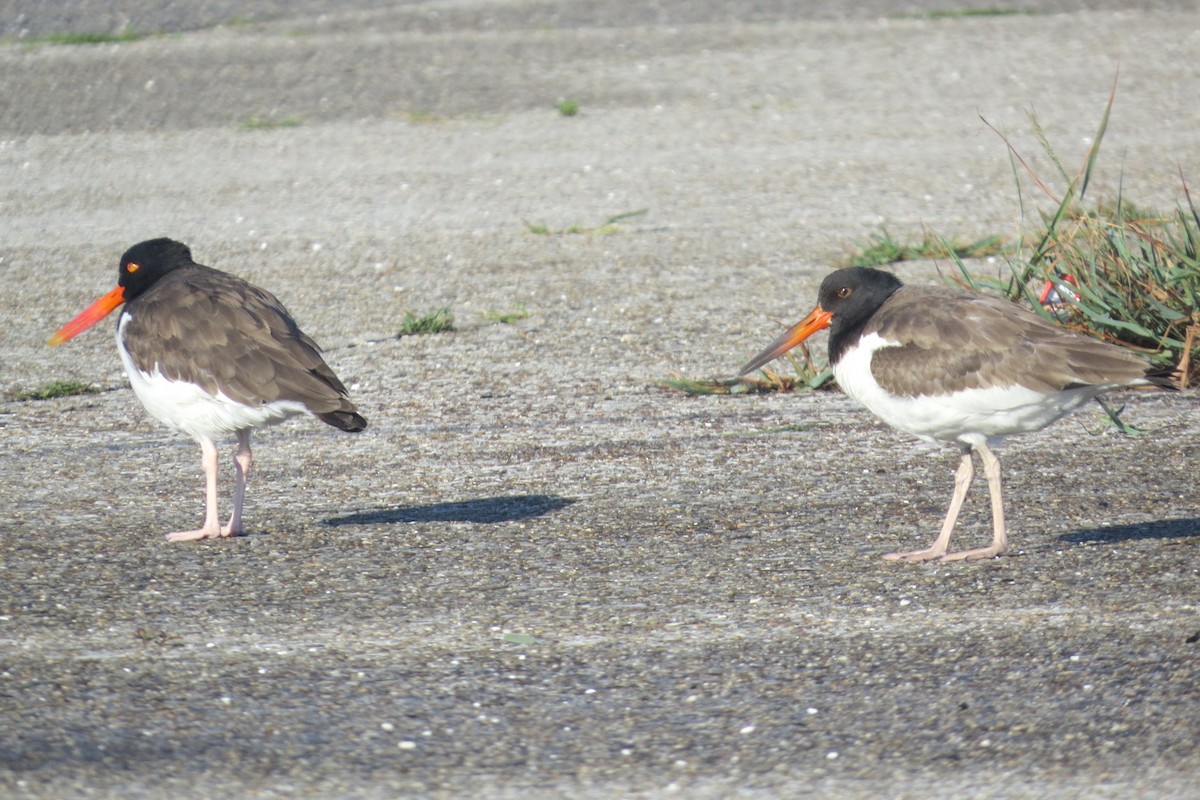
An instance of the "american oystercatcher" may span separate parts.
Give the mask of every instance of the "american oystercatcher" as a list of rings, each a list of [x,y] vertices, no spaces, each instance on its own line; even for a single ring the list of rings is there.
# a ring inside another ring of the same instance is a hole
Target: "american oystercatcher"
[[[1171,369],[1153,368],[1131,351],[1065,330],[1008,301],[952,288],[904,285],[892,274],[871,268],[854,267],[833,271],[820,285],[817,308],[743,367],[742,376],[775,359],[819,330],[829,327],[829,362],[840,387],[888,424],[927,441],[957,445],[962,451],[952,499],[938,537],[927,549],[889,554],[884,558],[908,561],[982,559],[1004,554],[1008,545],[1001,492],[1000,463],[989,447],[1004,436],[1040,430],[1096,395],[1120,387],[1146,385],[1174,388]],[[960,509],[974,474],[972,452],[978,450],[990,490],[994,532],[990,546],[948,554],[948,544]]]
[[[135,394],[150,414],[169,426],[193,436],[200,444],[206,481],[206,517],[200,530],[170,533],[167,538],[176,542],[241,534],[245,482],[252,463],[251,431],[306,412],[343,431],[361,432],[368,423],[351,402],[346,389],[324,361],[318,344],[301,331],[282,304],[271,294],[233,275],[195,263],[187,245],[162,237],[135,245],[122,256],[117,287],[96,301],[52,336],[50,345],[64,343],[124,304],[118,319],[116,335],[118,350]],[[236,479],[232,514],[227,525],[219,525],[216,484],[218,461],[215,438],[235,434],[238,444],[234,459]]]

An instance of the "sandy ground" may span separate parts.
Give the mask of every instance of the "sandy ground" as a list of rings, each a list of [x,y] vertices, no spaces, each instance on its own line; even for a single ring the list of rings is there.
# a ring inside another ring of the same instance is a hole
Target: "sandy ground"
[[[1200,795],[1200,497],[1197,492],[1200,418],[1194,393],[1127,396],[1125,417],[1151,434],[1119,437],[1090,410],[1002,447],[1014,556],[982,564],[892,565],[878,555],[932,539],[948,498],[956,458],[886,429],[839,393],[697,398],[659,388],[662,378],[727,376],[811,306],[820,276],[883,226],[899,237],[1016,235],[1047,201],[1022,174],[1023,199],[996,126],[1054,188],[1064,184],[1036,137],[1039,127],[1070,171],[1083,160],[1119,68],[1120,83],[1093,194],[1169,208],[1182,199],[1180,173],[1200,182],[1200,12],[1194,3],[1020,5],[1043,13],[932,18],[915,13],[956,3],[539,3],[466,1],[411,4],[92,4],[0,3],[10,42],[0,46],[0,437],[0,794],[10,797],[1183,797]],[[132,243],[165,234],[189,243],[198,259],[271,288],[320,343],[372,424],[357,437],[302,419],[258,435],[245,538],[179,546],[160,536],[203,516],[198,447],[148,418],[127,389],[107,322],[58,350],[45,347],[50,333],[113,284],[118,256]],[[123,29],[164,32],[138,42],[77,46],[30,42],[49,32]],[[452,310],[456,332],[396,338],[406,313]],[[102,393],[42,402],[11,399],[60,378],[96,383]],[[959,523],[962,544],[991,535],[982,482]],[[936,264],[901,266],[908,280],[935,280]],[[608,232],[568,233],[643,208]],[[579,101],[578,116],[557,113],[561,98]]]

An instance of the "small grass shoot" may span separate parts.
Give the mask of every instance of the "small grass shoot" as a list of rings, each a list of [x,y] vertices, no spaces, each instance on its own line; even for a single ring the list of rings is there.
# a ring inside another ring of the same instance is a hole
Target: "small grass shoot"
[[[732,438],[752,438],[762,436],[774,435],[784,433],[798,433],[812,431],[816,426],[810,423],[794,423],[773,427],[746,431],[738,430],[725,432],[721,435]]]
[[[903,261],[940,259],[952,257],[961,259],[982,258],[1004,253],[1004,239],[999,236],[991,236],[967,243],[951,243],[927,231],[920,243],[914,244],[897,240],[884,227],[880,231],[846,259],[845,266],[876,267]]]
[[[954,19],[1024,15],[1039,13],[1038,10],[1012,7],[981,7],[973,8],[942,10],[933,10],[921,12],[894,15],[898,18],[936,19]]]
[[[442,116],[430,111],[415,110],[407,112],[405,116],[408,121],[414,124],[431,124],[441,122],[445,119]]]
[[[244,119],[240,125],[241,129],[246,131],[263,130],[298,127],[303,124],[303,120],[298,116],[293,115],[276,119],[252,116]]]
[[[592,236],[609,235],[620,231],[620,223],[630,219],[642,216],[648,213],[648,207],[630,211],[622,212],[609,217],[601,225],[591,226],[573,225],[565,229],[555,230],[543,223],[531,223],[526,220],[521,220],[530,233],[537,235],[587,235]]]
[[[32,45],[43,44],[64,45],[69,46],[132,42],[146,38],[152,35],[126,28],[116,33],[92,32],[81,32],[49,34],[21,39],[19,42]]]
[[[172,647],[184,645],[182,637],[176,634],[167,633],[166,631],[147,628],[143,626],[139,626],[134,632],[135,638],[144,645],[154,645],[162,647],[172,646]]]
[[[72,380],[55,380],[35,390],[9,393],[10,398],[17,401],[39,401],[74,396],[100,393],[102,389],[96,385]]]
[[[522,305],[518,305],[514,310],[507,312],[500,312],[490,311],[486,312],[485,316],[488,321],[503,324],[514,324],[522,320],[529,318],[532,314]]]
[[[557,105],[557,109],[560,115],[564,117],[573,117],[577,115],[579,111],[579,102],[573,99],[567,98],[559,101]]]

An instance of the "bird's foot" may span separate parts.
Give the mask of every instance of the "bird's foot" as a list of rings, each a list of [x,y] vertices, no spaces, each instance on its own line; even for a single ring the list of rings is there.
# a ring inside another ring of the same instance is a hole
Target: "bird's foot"
[[[1004,554],[1007,548],[993,545],[987,547],[951,553],[932,548],[915,551],[890,553],[883,556],[885,560],[902,561],[912,563],[918,563],[932,561],[968,561],[990,559]]]
[[[951,553],[944,555],[941,560],[945,561],[976,560],[990,559],[1004,554],[1007,548],[992,545],[987,547]]]
[[[206,526],[193,531],[173,532],[166,535],[166,540],[177,542],[221,538],[242,535],[242,530],[240,525],[233,527],[229,525],[221,526],[210,526]]]
[[[220,528],[212,528],[207,527],[191,531],[173,532],[166,535],[167,540],[176,542],[215,538],[225,535]]]
[[[889,553],[883,556],[884,560],[901,561],[915,563],[925,562],[942,559],[945,554],[945,550],[931,547],[925,549],[914,551]]]

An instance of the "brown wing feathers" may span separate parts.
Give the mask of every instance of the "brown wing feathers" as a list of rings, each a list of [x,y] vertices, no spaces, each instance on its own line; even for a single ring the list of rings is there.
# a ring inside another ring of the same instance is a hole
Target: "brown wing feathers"
[[[875,332],[887,340],[903,342],[902,346],[884,348],[873,354],[872,372],[883,387],[898,395],[913,397],[930,393],[930,386],[942,393],[965,389],[1019,384],[1034,390],[1054,392],[1072,388],[1126,385],[1144,379],[1159,383],[1139,356],[1115,346],[1066,331],[1007,301],[970,293],[949,293],[939,288],[906,286],[896,291],[874,316],[864,333]]]
[[[279,301],[270,293],[253,286],[232,275],[198,265],[174,270],[129,305],[126,347],[138,368],[151,372],[156,364],[165,377],[193,382],[214,394],[218,389],[236,401],[256,405],[284,400],[301,403],[321,420],[344,430],[361,430],[367,424],[347,397],[347,390],[323,360],[317,344],[300,330]]]

